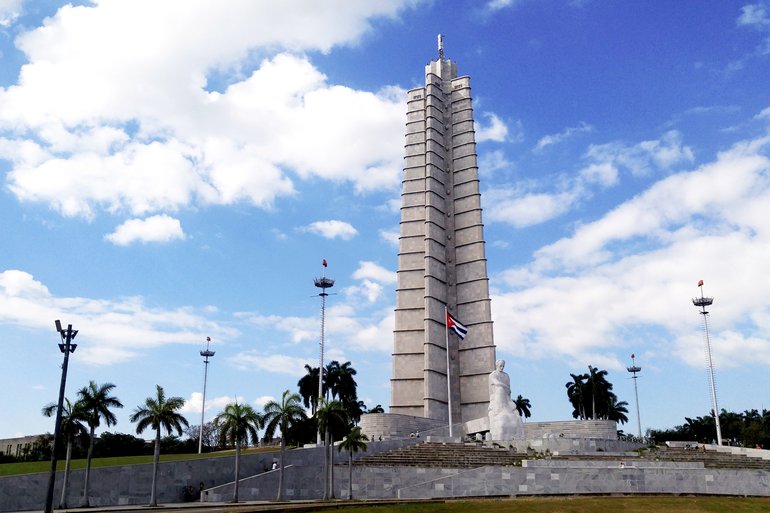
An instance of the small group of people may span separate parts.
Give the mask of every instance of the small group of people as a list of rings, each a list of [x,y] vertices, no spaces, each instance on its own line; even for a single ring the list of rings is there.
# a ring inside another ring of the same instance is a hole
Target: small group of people
[[[420,436],[419,430],[415,432],[411,432],[410,434],[410,438],[419,438]]]

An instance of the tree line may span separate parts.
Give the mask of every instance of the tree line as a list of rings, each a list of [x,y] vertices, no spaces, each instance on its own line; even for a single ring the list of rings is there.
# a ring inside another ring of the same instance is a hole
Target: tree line
[[[719,416],[720,425],[723,443],[753,448],[770,448],[770,410],[764,409],[760,411],[756,409],[747,410],[741,413],[721,409]],[[692,418],[686,416],[684,423],[669,429],[649,429],[647,435],[657,443],[668,441],[693,441],[701,443],[716,443],[716,423],[713,410],[709,414]]]

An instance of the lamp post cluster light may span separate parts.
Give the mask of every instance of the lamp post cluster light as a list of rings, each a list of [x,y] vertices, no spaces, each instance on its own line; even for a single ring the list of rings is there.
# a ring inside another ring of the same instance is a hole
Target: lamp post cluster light
[[[57,453],[60,447],[62,412],[65,392],[69,355],[75,351],[77,344],[71,343],[79,331],[71,329],[73,325],[69,324],[66,330],[62,328],[60,320],[55,320],[56,329],[60,336],[62,342],[58,344],[59,349],[64,355],[56,414],[54,433],[54,445],[52,451],[50,471],[46,497],[45,509],[45,513],[51,513],[53,509],[53,498],[55,479],[56,475]]]
[[[204,382],[202,402],[201,421],[199,436],[198,454],[202,454],[202,445],[204,422],[207,379],[207,371],[209,362],[209,358],[214,356],[216,352],[209,350],[209,345],[211,341],[211,338],[207,336],[206,339],[207,342],[205,351],[200,351],[200,355],[204,357]]]

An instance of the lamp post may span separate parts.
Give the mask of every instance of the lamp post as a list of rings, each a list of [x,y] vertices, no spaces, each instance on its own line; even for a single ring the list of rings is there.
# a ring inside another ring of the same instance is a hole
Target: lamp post
[[[703,317],[706,356],[708,368],[712,399],[712,404],[714,412],[717,440],[718,445],[722,446],[722,440],[721,429],[717,399],[714,371],[711,352],[711,347],[708,328],[707,317],[709,312],[706,310],[706,306],[710,306],[713,302],[714,297],[704,297],[703,292],[703,279],[698,282],[701,292],[701,297],[692,299],[693,304],[701,309],[700,313]]]
[[[334,280],[326,277],[327,260],[322,259],[323,273],[322,278],[318,278],[314,279],[315,286],[323,290],[319,295],[322,299],[321,314],[321,329],[319,347],[319,377],[318,400],[318,404],[317,408],[320,407],[323,396],[323,380],[324,358],[325,315],[325,306],[326,298],[329,294],[325,291],[334,286]],[[317,445],[321,445],[322,441],[322,436],[319,428],[317,435]]]
[[[206,339],[207,343],[205,351],[200,351],[200,355],[204,357],[204,382],[202,403],[201,422],[199,434],[199,440],[198,453],[202,454],[202,443],[204,423],[206,390],[207,382],[207,371],[209,362],[209,358],[214,356],[215,352],[209,350],[209,346],[211,339],[207,335]]]
[[[641,371],[641,367],[637,366],[635,363],[635,356],[633,353],[631,356],[632,361],[632,365],[629,367],[627,367],[627,371],[633,374],[634,386],[635,392],[636,406],[637,420],[638,434],[640,438],[642,437],[640,415],[638,394],[637,385],[637,380],[638,376],[635,374]]]
[[[54,441],[51,459],[51,464],[44,511],[50,513],[53,511],[53,498],[55,479],[56,475],[57,453],[60,447],[62,410],[64,400],[69,354],[75,351],[77,345],[72,343],[72,341],[79,331],[73,329],[70,323],[65,331],[61,325],[60,320],[56,320],[55,323],[56,328],[61,338],[61,343],[58,344],[60,351],[64,354],[61,377],[54,432]]]

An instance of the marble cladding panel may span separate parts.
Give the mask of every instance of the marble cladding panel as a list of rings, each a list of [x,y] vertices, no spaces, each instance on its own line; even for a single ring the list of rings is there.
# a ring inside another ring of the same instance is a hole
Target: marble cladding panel
[[[445,286],[446,276],[446,265],[440,259],[432,258],[424,258],[425,272],[426,278],[431,277],[439,281],[440,286]]]
[[[426,238],[433,239],[439,241],[444,241],[447,235],[447,233],[443,226],[438,225],[434,222],[426,222],[424,226]],[[444,221],[443,216],[429,216],[427,217],[438,217],[439,221]]]
[[[465,376],[460,375],[461,395],[461,400],[465,403],[483,403],[489,401],[489,395],[488,374],[491,370],[485,374],[481,374]],[[491,369],[494,370],[494,362],[492,362]],[[477,355],[481,359],[483,355]],[[464,354],[464,358],[469,355]]]
[[[487,279],[486,260],[477,260],[472,262],[462,263],[458,263],[455,268],[455,274],[457,283],[461,283],[481,279]]]
[[[420,131],[422,129],[412,129],[411,126],[413,124],[420,123],[424,123],[425,119],[425,114],[424,107],[416,108],[417,106],[415,104],[415,109],[407,111],[407,118],[406,122],[407,132]]]
[[[463,182],[461,183],[455,182],[454,191],[455,198],[457,199],[474,195],[479,196],[479,183],[476,179],[472,181]]]
[[[447,406],[445,402],[429,399],[426,398],[424,402],[425,406],[424,409],[426,417],[433,419],[444,420],[448,418],[447,410]]]
[[[465,212],[456,213],[454,217],[454,224],[456,230],[462,229],[468,227],[482,224],[482,212],[480,208],[476,208]]]
[[[452,107],[453,121],[455,121],[455,114],[462,114],[472,110],[472,101],[470,97],[465,97],[463,98],[458,98],[452,101]]]
[[[424,249],[424,240],[423,235],[419,237],[400,237],[399,244],[401,254],[402,253],[422,253]]]
[[[427,168],[433,167],[440,169],[444,169],[446,165],[446,161],[441,155],[434,152],[430,152],[425,154],[426,164],[426,170],[424,176],[427,176]]]
[[[409,144],[405,145],[405,157],[408,157],[418,155],[423,155],[425,152],[425,143],[424,142],[420,143]]]
[[[488,415],[488,399],[484,402],[476,403],[472,403],[462,404],[462,420],[465,421],[480,418]]]
[[[432,257],[437,258],[440,260],[444,260],[445,250],[445,245],[442,243],[433,239],[425,239],[425,251],[426,257]]]
[[[405,180],[415,180],[424,179],[426,175],[425,164],[425,154],[424,153],[414,156],[406,157],[405,161],[407,164],[404,169],[403,178]]]
[[[474,142],[464,143],[465,144],[458,145],[453,148],[453,156],[457,158],[465,157],[471,155],[476,155],[476,146]]]
[[[428,289],[412,289],[410,290],[399,290],[396,295],[396,308],[401,309],[422,308],[424,305],[424,297]]]
[[[413,145],[423,143],[425,142],[425,131],[420,131],[415,133],[407,133],[405,139],[407,145]]]
[[[471,181],[478,181],[478,170],[476,166],[476,155],[469,155],[453,161],[455,165],[454,179],[454,183],[463,183]],[[461,168],[456,164],[461,161],[467,163],[472,163],[472,165],[467,167],[464,166]]]
[[[428,331],[426,340],[442,346],[445,344],[444,339],[445,311],[445,303],[426,296],[425,303],[425,318],[429,320],[426,329]]]
[[[398,267],[399,271],[422,270],[424,266],[425,261],[424,254],[420,253],[408,253],[404,254],[398,254]]]
[[[423,309],[417,309],[411,310],[397,310],[395,313],[397,330],[408,330],[419,331],[424,329],[424,313]]]
[[[416,237],[418,236],[422,237],[424,235],[425,227],[425,223],[419,220],[418,221],[408,222],[402,222],[400,226],[400,233],[401,237]]]
[[[426,118],[433,118],[441,120],[443,119],[443,109],[434,105],[426,105],[424,110]]]
[[[462,120],[453,125],[452,129],[452,133],[456,135],[457,134],[461,134],[470,132],[474,132],[474,123],[472,119],[468,119],[466,120]]]
[[[425,179],[421,178],[414,180],[403,180],[402,194],[420,193],[424,193],[425,189]]]
[[[460,133],[454,132],[452,139],[452,143],[453,147],[456,147],[472,143],[475,143],[475,137],[473,131],[465,131]]]
[[[467,76],[458,77],[451,79],[451,83],[453,91],[460,89],[466,88],[470,88],[470,77],[466,75]]]
[[[431,138],[425,141],[426,147],[426,153],[434,153],[440,156],[444,160],[446,159],[446,155],[447,151],[443,143],[443,138],[438,140]]]
[[[423,354],[394,354],[393,360],[394,368],[394,376],[401,379],[412,380],[419,380],[423,378]],[[420,390],[420,396],[423,394]]]
[[[456,262],[459,263],[479,260],[485,257],[484,244],[483,242],[477,242],[456,247]]]
[[[442,303],[447,301],[447,288],[444,282],[432,276],[426,276],[425,283],[424,295],[442,302]],[[424,305],[424,296],[422,298],[423,303]]]
[[[457,230],[455,230],[455,245],[460,246],[484,241],[483,228],[480,224]]]
[[[426,184],[429,190],[435,194],[439,196],[445,196],[445,186],[443,182],[443,173],[440,174],[436,173],[432,173],[430,177],[426,180]]]
[[[430,129],[443,134],[445,130],[444,125],[440,119],[433,117],[431,117],[426,119],[426,129]]]
[[[413,354],[422,353],[424,341],[423,338],[423,331],[399,331],[394,333],[394,354]]]
[[[471,376],[476,375],[482,378],[486,386],[489,373],[495,370],[495,347],[487,346],[462,351],[460,372],[461,376]],[[485,386],[484,393],[479,400],[485,401],[489,399],[488,390]],[[491,324],[486,324],[482,326],[489,326],[491,329]],[[486,340],[487,344],[492,340]]]
[[[414,270],[399,270],[397,273],[397,288],[399,292],[405,289],[420,289],[424,288],[424,271],[420,269]]]
[[[425,196],[424,192],[417,192],[413,193],[402,193],[402,207],[422,207],[424,204],[424,200]]]
[[[472,341],[481,340],[491,342],[491,325],[487,327],[475,323],[489,322],[491,319],[491,301],[487,300],[481,301],[473,301],[459,304],[458,311],[458,315],[462,316],[460,319],[467,324],[470,324],[473,331]],[[467,346],[468,336],[464,342],[464,346]],[[486,329],[489,329],[489,336],[487,336]],[[480,329],[482,333],[477,333]]]
[[[480,196],[464,196],[466,197],[459,198],[454,201],[454,211],[457,213],[464,213],[480,209]]]
[[[488,284],[488,280],[484,279],[479,281],[460,283],[457,286],[457,294],[458,302],[476,301],[489,299]]]
[[[431,192],[427,192],[425,195],[425,204],[426,208],[433,208],[438,210],[444,212],[446,208],[446,199],[443,197]]]
[[[431,399],[438,400],[445,402],[447,397],[446,374],[446,359],[445,352],[434,346],[425,346],[431,349],[426,349],[425,357],[426,363],[424,375],[425,389],[431,391],[430,395],[425,395]]]
[[[400,405],[411,406],[418,406],[422,404],[423,398],[423,383],[422,379],[395,379],[391,381],[391,396],[392,406]],[[394,357],[394,364],[395,366],[402,357]],[[403,410],[396,413],[405,413]]]
[[[431,94],[430,91],[425,98],[425,102],[426,108],[434,108],[443,111],[443,98],[435,94]]]

